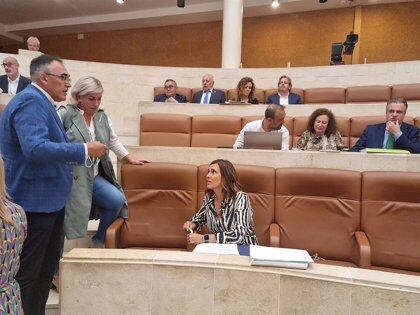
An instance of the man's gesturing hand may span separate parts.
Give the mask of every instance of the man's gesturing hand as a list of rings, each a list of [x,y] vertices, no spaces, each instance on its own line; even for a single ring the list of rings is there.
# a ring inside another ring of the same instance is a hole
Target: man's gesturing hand
[[[94,157],[100,157],[106,153],[107,147],[107,146],[98,141],[92,141],[94,142],[87,143],[88,155]]]

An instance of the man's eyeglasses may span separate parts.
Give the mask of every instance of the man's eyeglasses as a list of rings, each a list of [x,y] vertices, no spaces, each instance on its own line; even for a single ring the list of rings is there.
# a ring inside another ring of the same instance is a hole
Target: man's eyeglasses
[[[9,67],[9,68],[18,63],[2,63],[1,65],[4,67]]]
[[[49,75],[57,77],[63,81],[63,82],[67,82],[70,83],[71,81],[71,79],[69,75],[67,74],[61,74],[59,75],[50,73],[46,73],[44,74]]]
[[[164,88],[166,89],[170,89],[176,87],[173,85],[165,85]]]

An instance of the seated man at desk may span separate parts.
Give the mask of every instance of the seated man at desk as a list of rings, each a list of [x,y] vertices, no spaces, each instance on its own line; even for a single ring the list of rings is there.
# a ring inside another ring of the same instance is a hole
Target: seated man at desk
[[[374,125],[368,125],[363,132],[356,144],[352,147],[350,151],[357,152],[363,149],[368,148],[399,149],[407,150],[413,153],[418,153],[419,129],[412,125],[403,122],[407,109],[408,105],[406,100],[401,98],[395,98],[387,101],[386,112],[386,122]]]
[[[282,135],[282,150],[289,150],[289,132],[283,124],[286,116],[284,106],[274,104],[270,104],[265,111],[265,118],[262,120],[258,120],[247,123],[243,128],[237,138],[233,146],[235,149],[239,148],[243,148],[244,142],[244,134],[246,131],[267,132],[280,132]]]
[[[0,88],[3,93],[8,93],[14,95],[21,91],[25,88],[31,83],[31,80],[19,74],[19,64],[16,58],[12,57],[7,57],[3,59],[2,67],[3,66],[6,74],[1,76],[0,77]]]
[[[292,87],[292,83],[291,78],[285,75],[284,75],[279,78],[278,85],[278,93],[269,96],[266,103],[271,104],[285,105],[296,104],[302,104],[302,101],[299,95],[291,92]]]
[[[163,102],[182,103],[186,103],[187,101],[186,96],[176,93],[177,91],[177,84],[175,80],[171,79],[167,79],[164,83],[164,89],[165,93],[159,94],[154,97],[154,102]]]
[[[202,91],[199,91],[194,94],[193,99],[193,103],[208,104],[216,104],[225,103],[225,93],[221,90],[215,89],[213,88],[214,84],[214,79],[213,75],[209,74],[205,74],[202,78]]]

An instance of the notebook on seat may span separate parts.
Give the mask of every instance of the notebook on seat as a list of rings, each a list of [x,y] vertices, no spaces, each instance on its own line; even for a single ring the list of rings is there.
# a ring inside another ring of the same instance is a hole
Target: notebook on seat
[[[279,132],[264,132],[244,131],[244,149],[264,149],[277,150],[281,150],[282,142],[282,134]]]

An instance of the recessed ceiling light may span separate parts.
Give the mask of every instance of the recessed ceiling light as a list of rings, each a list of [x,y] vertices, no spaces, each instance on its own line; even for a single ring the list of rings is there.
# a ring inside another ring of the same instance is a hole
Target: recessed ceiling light
[[[124,4],[125,0],[117,0],[115,1],[119,4]]]
[[[280,3],[279,5],[279,0],[273,0],[272,3],[272,7],[275,8],[279,7]]]

